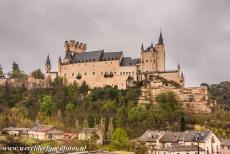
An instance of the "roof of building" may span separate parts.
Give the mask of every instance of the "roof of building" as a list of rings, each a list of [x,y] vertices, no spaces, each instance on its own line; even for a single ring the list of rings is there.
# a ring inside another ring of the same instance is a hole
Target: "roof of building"
[[[102,54],[104,51],[105,50],[100,50],[98,51],[93,51],[89,52],[79,53],[74,54],[73,58],[72,59],[71,63],[86,62],[94,61],[98,61],[102,58]]]
[[[230,146],[230,139],[223,139],[221,143],[221,145],[226,146]]]
[[[49,55],[47,56],[46,65],[50,65],[51,64],[50,61]]]
[[[29,128],[24,128],[10,127],[6,127],[8,128],[3,128],[2,131],[27,131],[31,129]]]
[[[191,142],[195,142],[199,140],[199,142],[205,142],[205,141],[207,138],[212,132],[213,131],[198,131],[192,130],[188,130],[184,132],[175,132],[167,131],[160,140],[162,142],[177,143],[175,142],[182,141]]]
[[[160,139],[160,138],[164,132],[160,131],[155,131],[147,130],[142,136],[137,139],[140,141],[145,141],[143,142],[150,141],[155,142]]]
[[[212,132],[213,131],[200,131],[192,130],[188,130],[182,133],[184,134],[181,136],[180,135],[180,140],[183,141],[183,140],[189,142],[194,142],[198,140],[200,141],[198,142],[205,142],[205,141]]]
[[[179,145],[174,145],[166,147],[164,147],[161,149],[159,150],[164,151],[176,152],[189,151],[198,151],[198,146],[194,145],[181,145],[177,144]],[[200,152],[201,151],[205,151],[203,148],[199,147]]]
[[[184,132],[178,132],[166,131],[165,133],[160,140],[162,142],[174,143],[178,142],[178,141],[180,138],[181,135],[182,137],[183,133]]]
[[[119,59],[122,54],[122,52],[103,52],[102,60],[106,61],[107,60],[115,60]]]
[[[140,63],[140,58],[133,59],[130,57],[123,57],[121,61],[120,66],[130,66],[135,65],[139,63]]]
[[[30,129],[32,130],[29,131],[42,132],[46,132],[51,130],[52,129],[57,128],[55,126],[51,125],[38,125],[36,126]]]

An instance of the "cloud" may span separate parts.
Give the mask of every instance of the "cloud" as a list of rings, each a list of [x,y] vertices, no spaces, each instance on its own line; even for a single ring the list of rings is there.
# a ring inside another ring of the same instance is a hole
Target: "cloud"
[[[66,1],[62,0],[36,0],[32,1],[24,0],[0,0],[0,55],[0,63],[6,72],[10,70],[12,62],[15,60],[24,71],[29,72],[37,68],[43,68],[47,55],[50,53],[53,69],[56,69],[58,56],[64,56],[64,41],[72,39],[86,42],[89,50],[105,49],[107,51],[123,51],[126,56],[139,57],[141,43],[143,42],[145,46],[150,45],[151,42],[156,43],[160,29],[163,31],[164,39],[166,46],[167,69],[175,69],[179,61],[185,75],[187,85],[197,86],[202,82],[214,83],[229,79],[230,71],[228,70],[230,53],[230,22],[228,19],[230,15],[230,2],[227,0],[221,0],[217,1],[211,0],[195,0],[191,1],[185,0],[166,0],[162,1],[142,0],[118,0],[114,1],[110,0],[99,0],[95,1],[91,0],[86,1],[84,0]]]

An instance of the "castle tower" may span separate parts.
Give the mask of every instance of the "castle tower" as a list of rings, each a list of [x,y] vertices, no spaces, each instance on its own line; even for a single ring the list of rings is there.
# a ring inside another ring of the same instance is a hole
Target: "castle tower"
[[[165,51],[163,39],[162,33],[160,31],[160,35],[158,41],[158,42],[155,46],[155,48],[157,52],[157,71],[163,72],[164,70],[165,72]]]
[[[45,71],[46,73],[50,73],[51,71],[51,65],[49,56],[48,54],[45,66]]]
[[[65,56],[63,60],[63,63],[68,64],[69,64],[72,58],[72,54],[71,53],[70,48],[68,45],[65,52]]]
[[[145,50],[142,43],[141,50],[141,71],[142,73],[146,73],[155,72],[156,70],[156,52],[155,47],[154,49],[152,42],[151,45],[147,48]]]
[[[86,44],[84,44],[74,40],[69,40],[71,41],[65,41],[64,45],[65,49],[65,50],[69,49],[71,53],[71,55],[74,55],[76,53],[82,53],[86,52],[87,47]]]

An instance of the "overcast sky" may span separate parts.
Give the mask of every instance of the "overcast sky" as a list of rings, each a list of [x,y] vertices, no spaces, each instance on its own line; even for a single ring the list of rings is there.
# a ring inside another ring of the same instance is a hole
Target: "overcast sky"
[[[20,68],[26,72],[30,72],[38,67],[44,69],[45,60],[48,54],[50,54],[52,65],[52,69],[56,71],[58,56],[64,56],[64,41],[74,39],[86,43],[89,51],[103,49],[106,51],[123,51],[126,56],[130,56],[134,58],[139,57],[141,44],[143,41],[145,48],[152,43],[156,44],[161,29],[162,31],[166,48],[166,66],[168,70],[176,69],[178,61],[184,73],[187,86],[198,86],[201,82],[212,83],[216,83],[221,81],[230,80],[230,0],[128,0],[27,0],[0,0],[0,63],[6,73],[10,70],[13,61],[17,62]]]

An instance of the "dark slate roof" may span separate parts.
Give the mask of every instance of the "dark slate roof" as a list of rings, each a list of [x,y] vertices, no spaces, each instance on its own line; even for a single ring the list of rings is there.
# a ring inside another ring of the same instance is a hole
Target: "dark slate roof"
[[[141,63],[141,59],[139,58],[134,58],[136,59],[132,59],[133,64],[137,64]]]
[[[162,138],[159,140],[162,142],[174,143],[178,142],[178,141],[181,135],[182,137],[183,133],[184,132],[176,132],[166,131]]]
[[[50,65],[50,60],[49,55],[47,56],[46,65]]]
[[[102,58],[103,61],[110,60],[118,60],[122,54],[122,52],[104,52]]]
[[[223,139],[221,143],[222,146],[230,146],[230,139]]]
[[[129,57],[126,57],[122,58],[120,65],[123,66],[131,66],[132,64],[132,59]]]
[[[160,150],[163,151],[177,152],[190,151],[197,151],[198,150],[198,146],[194,145],[174,145],[172,146],[164,147]],[[200,152],[201,151],[205,151],[203,148],[199,147]]]
[[[140,58],[133,59],[130,57],[125,57],[123,58],[122,59],[120,65],[121,66],[130,66],[140,63]]]
[[[159,131],[155,131],[147,130],[142,136],[137,139],[140,141],[146,142],[150,141],[155,142],[160,139],[160,138],[163,134],[164,132]]]
[[[50,130],[56,128],[52,125],[38,125],[36,126],[32,128],[31,127],[31,131],[40,132],[46,132]]]
[[[101,50],[99,51],[95,51],[80,53],[76,53],[73,57],[72,59],[72,63],[83,62],[96,61],[100,61],[101,57],[102,59],[102,55],[104,51],[105,50]]]
[[[212,132],[213,131],[201,131],[187,130],[189,131],[181,132],[175,132],[167,131],[164,135],[160,140],[162,142],[175,143],[179,141],[194,142],[196,142],[198,140],[197,136],[199,135],[199,140],[200,142],[204,142],[207,138]]]
[[[200,142],[204,142],[207,138],[212,132],[213,131],[201,131],[189,130],[184,132],[183,131],[183,136],[180,136],[180,140],[183,141],[183,140],[189,142],[195,142],[197,141],[197,137],[199,134],[199,140]]]

